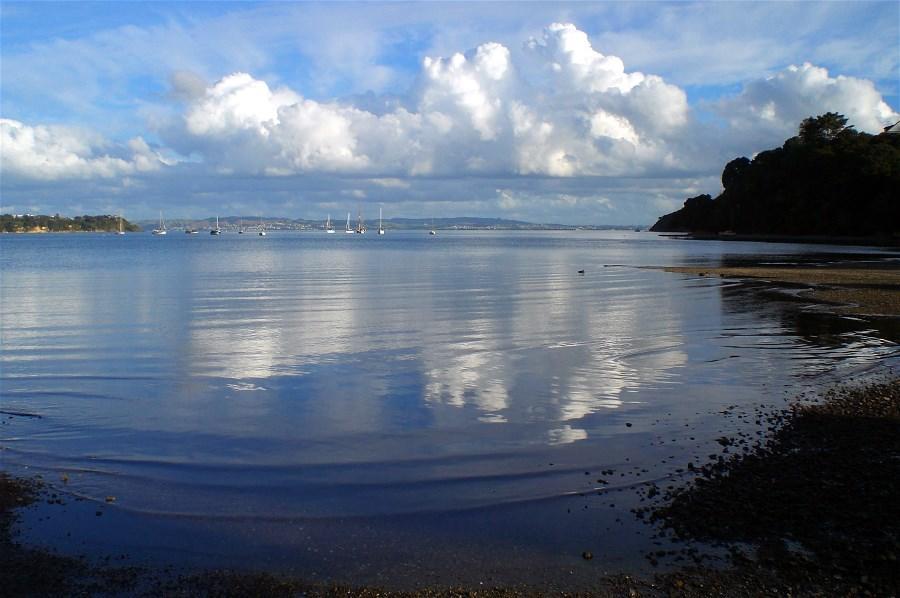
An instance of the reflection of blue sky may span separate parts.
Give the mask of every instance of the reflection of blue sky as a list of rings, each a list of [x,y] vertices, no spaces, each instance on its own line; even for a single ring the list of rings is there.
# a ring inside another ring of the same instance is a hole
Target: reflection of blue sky
[[[324,235],[163,239],[134,235],[112,242],[110,237],[3,239],[1,384],[4,406],[44,414],[30,433],[3,440],[18,451],[82,465],[103,457],[110,472],[132,472],[149,483],[163,478],[190,488],[195,478],[215,487],[223,475],[245,496],[254,479],[277,486],[278,510],[291,511],[291,490],[327,482],[328,488],[311,491],[304,508],[322,509],[315,496],[338,501],[349,514],[368,498],[419,509],[427,497],[447,506],[487,502],[500,483],[469,480],[468,476],[534,475],[502,482],[505,500],[570,490],[567,479],[537,468],[554,451],[566,451],[572,464],[641,454],[640,438],[654,419],[671,429],[720,401],[757,400],[766,385],[791,385],[812,370],[818,377],[866,367],[892,351],[887,344],[860,328],[836,332],[831,346],[817,345],[766,303],[721,281],[605,264],[640,265],[718,260],[718,246],[658,240],[650,235],[616,234],[444,235],[435,244],[413,233],[384,239],[323,239]],[[361,479],[385,487],[346,490]],[[410,485],[435,482],[427,492]],[[78,259],[66,243],[78,243]]]
[[[424,368],[429,379],[425,400],[461,408],[469,405],[481,412],[478,420],[496,423],[516,421],[572,422],[603,409],[614,409],[622,405],[622,391],[659,381],[687,361],[677,334],[662,340],[643,337],[650,315],[659,323],[677,317],[655,299],[640,297],[647,274],[623,269],[602,269],[591,282],[570,276],[574,266],[560,253],[561,260],[541,264],[541,276],[532,276],[533,256],[525,256],[518,265],[505,264],[512,280],[522,281],[504,297],[515,297],[501,313],[488,318],[438,324],[432,333],[451,337],[454,328],[468,331],[463,342],[435,343],[423,347]],[[557,443],[562,438],[586,438],[584,429],[571,434],[572,426],[550,434]],[[623,302],[622,293],[633,295]]]
[[[22,273],[16,286],[26,308],[10,311],[6,324],[25,333],[55,313],[59,327],[83,342],[84,359],[103,359],[126,343],[134,347],[132,357],[157,367],[163,385],[147,419],[127,425],[189,428],[194,425],[224,433],[264,433],[273,415],[322,435],[377,431],[401,420],[393,410],[444,406],[463,410],[465,421],[497,423],[574,422],[591,413],[621,405],[621,390],[652,381],[684,362],[676,353],[663,354],[670,361],[630,365],[623,357],[641,348],[639,324],[646,308],[661,316],[656,299],[646,304],[632,296],[627,307],[617,297],[638,292],[643,273],[618,269],[600,270],[594,279],[572,277],[574,257],[566,251],[512,254],[493,246],[468,250],[464,266],[453,253],[412,256],[392,251],[306,251],[294,246],[245,243],[216,250],[180,253],[169,244],[158,258],[136,255],[136,269],[124,278],[118,266],[94,276],[55,274],[55,291],[48,291],[47,279]],[[432,407],[429,426],[456,426],[460,416]],[[95,331],[95,338],[85,343],[84,328]]]

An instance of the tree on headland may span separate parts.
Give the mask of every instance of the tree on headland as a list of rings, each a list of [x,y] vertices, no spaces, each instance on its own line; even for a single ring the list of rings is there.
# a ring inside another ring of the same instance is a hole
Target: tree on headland
[[[723,171],[722,178],[722,184],[724,189],[727,189],[735,183],[740,178],[750,165],[751,161],[745,157],[740,157],[733,160],[726,165]]]
[[[852,126],[847,126],[848,119],[839,113],[829,112],[817,117],[810,117],[803,120],[800,125],[799,130],[799,138],[805,143],[815,143],[823,141],[829,141],[834,139],[843,132],[847,131],[852,133],[856,133]]]
[[[857,132],[840,113],[829,112],[822,115],[805,119],[799,126],[798,135],[789,139],[780,147],[760,152],[752,160],[742,156],[727,163],[722,173],[723,191],[715,198],[705,195],[689,198],[683,208],[660,218],[651,230],[665,232],[718,233],[726,231],[756,235],[815,235],[869,237],[900,237],[900,135],[885,132],[878,135]]]
[[[119,217],[114,215],[87,215],[70,218],[62,217],[58,214],[51,216],[26,214],[22,215],[2,214],[0,218],[0,231],[9,233],[24,232],[116,232],[119,227]],[[122,227],[124,231],[137,232],[142,228],[122,218]]]

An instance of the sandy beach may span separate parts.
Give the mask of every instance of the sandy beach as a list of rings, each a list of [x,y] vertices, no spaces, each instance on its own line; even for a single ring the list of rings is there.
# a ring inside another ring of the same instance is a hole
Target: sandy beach
[[[895,316],[900,314],[900,267],[859,265],[853,266],[842,265],[834,267],[783,267],[761,266],[721,267],[662,267],[667,272],[703,276],[711,276],[723,278],[767,281],[778,284],[808,286],[810,290],[802,296],[817,302],[833,304],[837,312],[850,314]]]

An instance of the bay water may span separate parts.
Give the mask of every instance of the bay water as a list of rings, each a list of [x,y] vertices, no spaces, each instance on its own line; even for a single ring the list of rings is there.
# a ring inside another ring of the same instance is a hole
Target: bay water
[[[893,252],[867,248],[683,240],[627,231],[438,231],[391,231],[385,236],[270,231],[268,235],[182,235],[174,231],[164,237],[141,234],[0,235],[0,457],[4,471],[41,476],[66,504],[27,509],[19,530],[24,541],[68,554],[115,555],[136,564],[263,569],[320,579],[404,587],[426,584],[538,582],[572,588],[601,572],[634,571],[646,567],[645,554],[664,545],[653,528],[633,517],[642,484],[682,484],[687,462],[699,463],[720,448],[715,439],[733,433],[762,434],[757,422],[722,414],[768,405],[897,364],[896,323],[825,313],[788,289],[662,271],[654,266],[897,260]]]

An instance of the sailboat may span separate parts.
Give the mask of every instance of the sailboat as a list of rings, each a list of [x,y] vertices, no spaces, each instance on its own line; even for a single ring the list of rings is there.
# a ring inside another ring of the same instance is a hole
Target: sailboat
[[[220,235],[222,231],[221,230],[219,226],[219,220],[217,215],[216,217],[216,224],[215,228],[210,230],[210,234],[213,235]]]
[[[434,222],[432,217],[432,223],[431,228],[429,232],[429,236],[430,235],[436,236],[437,235],[436,231],[434,227]]]
[[[118,216],[118,230],[116,234],[119,235],[124,235],[125,233],[123,227],[121,212]]]
[[[355,233],[360,234],[364,234],[367,229],[364,225],[361,214],[361,210],[358,213],[358,219],[355,231]]]
[[[325,232],[331,234],[335,233],[335,231],[332,223],[330,219],[330,214],[328,214],[328,215],[325,227]]]
[[[347,220],[345,229],[345,233],[350,234],[354,233],[354,231],[350,226],[350,212],[348,212],[347,216]]]
[[[243,226],[242,221],[242,217],[239,221],[239,229],[238,234],[244,234]]]
[[[259,230],[258,235],[261,236],[266,236],[266,233],[264,224],[260,215],[259,222]]]
[[[160,221],[159,228],[153,230],[152,233],[154,235],[166,235],[167,233],[161,210],[160,213]]]
[[[383,235],[385,234],[385,230],[383,227],[382,213],[382,209],[380,206],[379,211],[379,226],[378,233],[379,235]]]

